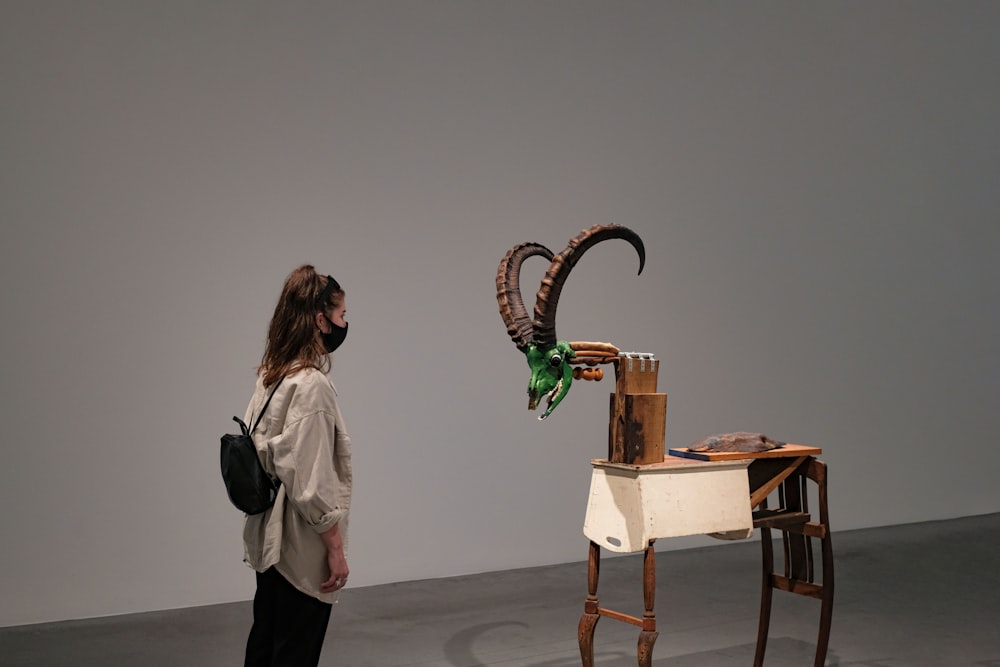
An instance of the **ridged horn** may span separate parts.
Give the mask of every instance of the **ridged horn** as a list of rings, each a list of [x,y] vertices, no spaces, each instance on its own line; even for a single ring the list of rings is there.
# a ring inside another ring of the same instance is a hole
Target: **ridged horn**
[[[539,255],[550,261],[553,259],[554,253],[546,247],[536,243],[527,242],[516,245],[508,251],[499,264],[496,278],[497,296],[500,314],[514,343],[519,350],[523,351],[533,339],[533,324],[522,298],[519,282],[521,264],[529,257]]]
[[[644,245],[640,237],[633,231],[623,226],[612,224],[610,225],[596,225],[583,231],[571,240],[565,250],[554,257],[537,294],[534,312],[533,333],[533,342],[540,347],[552,346],[556,343],[555,321],[558,302],[565,281],[574,266],[588,249],[600,242],[612,239],[622,239],[628,241],[637,251],[639,258],[639,274],[643,270],[645,259]]]

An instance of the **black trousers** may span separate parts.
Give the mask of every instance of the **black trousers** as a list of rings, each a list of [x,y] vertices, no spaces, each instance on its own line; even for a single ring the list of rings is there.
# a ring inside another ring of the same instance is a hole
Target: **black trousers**
[[[254,619],[247,643],[244,667],[317,667],[331,613],[332,605],[320,601],[299,591],[272,567],[263,573],[256,573],[257,587],[253,604]]]

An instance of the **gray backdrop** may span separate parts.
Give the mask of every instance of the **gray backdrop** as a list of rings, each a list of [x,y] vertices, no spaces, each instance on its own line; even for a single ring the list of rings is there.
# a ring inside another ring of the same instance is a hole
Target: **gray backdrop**
[[[587,555],[581,530],[592,459],[605,453],[609,383],[579,383],[548,422],[526,411],[527,368],[497,316],[493,275],[507,248],[530,239],[560,250],[582,227],[618,222],[640,232],[649,253],[646,271],[638,277],[633,249],[617,240],[587,253],[567,283],[557,317],[560,338],[608,340],[661,358],[660,388],[669,394],[667,445],[680,446],[711,432],[747,429],[822,448],[831,469],[833,527],[842,530],[1000,511],[997,489],[998,285],[1000,3],[991,2],[197,2],[1,2],[0,7],[0,160],[3,476],[0,486],[0,625],[247,600],[254,582],[241,561],[241,518],[224,497],[217,465],[217,439],[245,408],[280,282],[303,261],[335,275],[347,288],[350,336],[335,361],[334,376],[355,446],[356,485],[350,557],[353,586],[581,560]],[[529,304],[545,267],[528,262],[522,279]],[[708,542],[701,539],[659,544],[661,550]]]

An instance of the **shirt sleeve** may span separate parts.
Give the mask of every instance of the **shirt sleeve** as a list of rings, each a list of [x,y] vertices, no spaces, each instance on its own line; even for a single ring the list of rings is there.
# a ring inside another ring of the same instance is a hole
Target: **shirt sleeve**
[[[342,519],[348,508],[338,501],[342,496],[338,491],[339,481],[334,463],[334,449],[337,436],[336,415],[326,411],[318,411],[304,416],[292,423],[286,425],[281,434],[271,440],[270,445],[276,474],[285,487],[287,498],[309,526],[318,533],[326,532]]]

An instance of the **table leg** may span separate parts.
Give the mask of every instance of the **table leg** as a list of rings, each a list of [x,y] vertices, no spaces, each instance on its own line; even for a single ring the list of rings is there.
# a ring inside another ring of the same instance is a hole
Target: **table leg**
[[[643,576],[643,588],[645,609],[642,621],[642,628],[638,642],[638,663],[640,667],[651,667],[653,646],[658,636],[654,611],[655,591],[655,553],[652,540],[644,553]]]
[[[588,562],[588,593],[585,603],[585,610],[580,620],[578,628],[578,639],[583,667],[594,667],[593,644],[595,628],[600,618],[597,595],[600,561],[600,547],[591,540]]]

